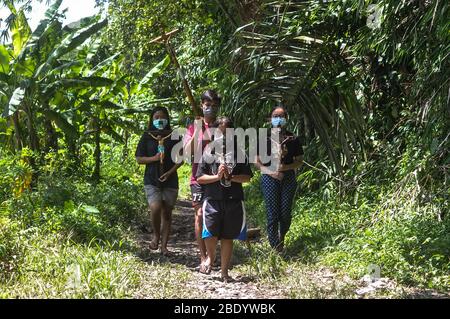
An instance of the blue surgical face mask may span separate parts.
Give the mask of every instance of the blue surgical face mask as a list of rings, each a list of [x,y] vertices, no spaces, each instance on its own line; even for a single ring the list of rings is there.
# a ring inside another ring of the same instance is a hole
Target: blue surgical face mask
[[[217,115],[219,108],[218,106],[214,106],[210,105],[202,108],[204,116],[213,117]]]
[[[168,122],[168,120],[166,119],[157,119],[153,120],[153,126],[157,128],[158,130],[162,130],[167,126]]]
[[[286,119],[283,117],[272,117],[271,122],[273,127],[284,127],[286,124]]]

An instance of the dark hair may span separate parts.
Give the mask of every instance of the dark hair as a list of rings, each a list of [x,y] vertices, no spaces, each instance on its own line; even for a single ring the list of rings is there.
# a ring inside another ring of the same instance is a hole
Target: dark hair
[[[211,127],[215,128],[219,127],[220,124],[226,124],[226,127],[229,128],[234,128],[232,120],[228,117],[224,116],[221,116],[216,119],[216,120],[212,125]]]
[[[165,129],[168,130],[172,129],[171,128],[170,123],[170,118],[168,110],[164,107],[160,106],[158,106],[153,109],[152,110],[150,114],[150,119],[148,127],[148,130],[157,130],[157,129],[153,124],[153,118],[155,114],[156,113],[160,111],[164,113],[166,115],[168,122],[168,123]]]
[[[282,109],[285,115],[285,117],[288,117],[288,113],[285,107],[280,105],[276,105],[278,106],[273,107],[269,115],[269,117],[271,117],[273,113],[276,109]]]
[[[201,102],[207,101],[216,102],[219,106],[221,102],[221,98],[216,91],[210,89],[206,91],[201,95]]]

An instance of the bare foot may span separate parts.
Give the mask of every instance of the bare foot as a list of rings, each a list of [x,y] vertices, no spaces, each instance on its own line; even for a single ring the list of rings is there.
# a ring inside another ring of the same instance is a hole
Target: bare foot
[[[204,256],[200,256],[200,262],[199,266],[198,266],[195,268],[201,272],[200,269],[202,269],[202,267],[205,268],[202,265],[206,263],[208,259],[206,255],[203,257]]]
[[[199,271],[200,273],[209,275],[211,272],[211,268],[210,264],[208,264],[205,262],[204,262],[200,264],[200,268]]]
[[[228,283],[236,281],[233,278],[227,274],[223,274],[221,275],[221,279],[224,283]]]

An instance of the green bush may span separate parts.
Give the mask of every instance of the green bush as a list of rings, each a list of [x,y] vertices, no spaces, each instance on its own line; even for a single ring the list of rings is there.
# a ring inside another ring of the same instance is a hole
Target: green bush
[[[353,191],[343,196],[339,194],[338,189],[325,182],[318,191],[304,191],[305,184],[302,179],[309,174],[299,176],[298,198],[294,201],[292,224],[286,238],[286,247],[288,255],[306,263],[318,263],[343,271],[354,278],[359,278],[368,273],[369,265],[378,265],[381,269],[381,275],[397,280],[401,283],[443,290],[449,290],[450,283],[450,216],[441,214],[440,202],[432,203],[418,203],[416,196],[417,186],[414,182],[402,184],[403,188],[398,189],[398,183],[372,184],[367,178]],[[259,185],[259,177],[257,173],[251,184],[246,187],[246,205],[250,220],[262,228],[264,241],[266,241],[266,213]],[[257,269],[270,268],[270,258],[264,258],[265,266],[258,266]]]
[[[21,240],[27,248],[19,266],[10,276],[9,280],[0,281],[0,296],[4,298],[122,298],[131,297],[139,285],[140,279],[139,273],[140,269],[138,259],[125,253],[97,243],[85,244],[78,244],[71,241],[58,234],[48,234],[37,228],[33,228],[28,230]]]
[[[20,261],[22,257],[23,249],[22,244],[18,235],[19,231],[18,223],[12,220],[8,217],[8,213],[3,208],[1,205],[0,216],[0,280],[4,279],[10,274],[15,271],[17,271]]]
[[[29,166],[18,157],[5,154],[0,163],[3,173],[0,182],[1,199],[0,222],[0,296],[4,298],[25,297],[118,298],[131,297],[140,280],[138,269],[139,264],[134,255],[137,248],[131,234],[131,228],[146,219],[146,204],[142,187],[134,176],[137,165],[128,167],[120,172],[118,168],[115,174],[107,175],[97,184],[80,174],[67,169],[66,165],[62,165],[65,154],[53,153],[46,157],[46,162],[36,179],[32,189],[26,189],[15,195],[11,182],[16,180],[23,167],[23,172],[30,173]],[[75,269],[79,274],[75,287],[71,283]],[[117,163],[107,162],[105,167],[112,172],[111,165],[118,167]]]
[[[337,195],[334,200],[322,201],[318,196],[300,197],[295,204],[292,225],[286,241],[290,253],[308,262],[319,262],[332,267],[343,269],[350,275],[357,278],[364,275],[371,264],[380,265],[383,276],[395,279],[403,283],[448,290],[450,269],[450,222],[448,217],[442,221],[438,220],[436,212],[430,206],[418,207],[411,206],[404,202],[398,202],[395,207],[385,208],[385,201],[367,203],[362,200],[364,193],[360,195],[359,205],[350,204],[351,198],[346,201],[340,201]]]
[[[29,159],[32,155],[28,149],[23,149],[20,155],[12,155],[0,149],[0,172],[3,172],[0,176],[0,202],[11,198],[20,196],[24,192],[29,189],[33,172],[29,164]]]

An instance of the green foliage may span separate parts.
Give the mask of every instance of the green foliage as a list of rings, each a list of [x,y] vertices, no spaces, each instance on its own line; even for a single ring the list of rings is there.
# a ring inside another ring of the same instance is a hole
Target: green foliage
[[[25,191],[29,189],[33,172],[29,162],[33,155],[32,154],[29,149],[22,149],[21,154],[14,156],[8,156],[7,152],[0,150],[0,168],[3,173],[0,177],[0,201],[19,196]]]
[[[260,172],[255,170],[251,183],[245,184],[244,183],[245,208],[246,210],[248,223],[250,227],[263,226],[265,229],[266,223],[265,204],[262,195],[261,187],[259,182],[260,178]]]
[[[20,241],[20,237],[17,235],[19,231],[18,223],[15,221],[10,219],[3,203],[0,207],[0,278],[1,278],[17,270],[18,266],[20,262],[20,258],[22,254],[23,246],[23,242]]]
[[[1,269],[0,288],[4,297],[28,297],[32,296],[53,297],[61,297],[120,298],[129,296],[140,280],[136,267],[137,261],[130,258],[129,253],[137,250],[130,229],[142,223],[146,215],[146,205],[141,187],[123,179],[123,176],[130,176],[137,167],[134,163],[126,167],[127,172],[123,171],[121,180],[116,168],[116,174],[98,184],[94,184],[76,175],[66,173],[65,153],[51,153],[47,158],[47,165],[42,167],[41,174],[32,193],[27,190],[15,196],[10,196],[12,191],[10,182],[20,176],[22,162],[14,156],[3,153],[0,166],[9,173],[1,176],[5,181],[1,184],[0,235],[0,265]],[[76,289],[70,285],[72,267],[78,267],[80,276]],[[106,161],[105,169],[112,171],[108,164],[115,165],[113,155],[110,162]]]
[[[294,204],[292,224],[286,239],[287,254],[307,264],[320,264],[333,267],[355,278],[360,278],[367,273],[368,267],[373,264],[381,266],[381,276],[395,279],[404,284],[444,290],[448,290],[450,277],[450,238],[449,234],[450,220],[448,215],[442,213],[449,210],[442,203],[448,204],[448,199],[436,197],[432,202],[426,200],[418,204],[419,188],[415,179],[405,179],[403,185],[398,185],[394,179],[377,185],[377,177],[373,180],[366,178],[360,182],[357,189],[342,196],[328,183],[323,185],[319,191],[309,191],[304,183],[305,174],[299,174],[300,185],[299,196]],[[260,192],[255,189],[259,187],[259,182],[257,178],[246,190],[247,198],[247,210],[251,220],[256,221],[264,230],[266,226],[264,206],[257,205],[263,201]],[[272,264],[266,255],[257,269],[267,268]]]
[[[192,167],[187,164],[183,164],[177,171],[178,176],[179,180],[179,195],[178,193],[179,198],[187,199],[191,199],[190,180],[192,172]]]
[[[14,150],[19,150],[26,145],[42,159],[51,150],[57,150],[63,139],[72,159],[76,159],[83,142],[94,142],[96,150],[94,178],[99,179],[99,169],[101,157],[102,134],[114,140],[125,142],[131,133],[136,133],[139,129],[135,113],[148,112],[148,106],[138,108],[134,107],[144,99],[146,105],[154,96],[148,82],[160,75],[168,65],[169,61],[167,57],[153,68],[151,73],[140,82],[128,73],[123,72],[124,56],[119,53],[110,53],[106,45],[101,43],[100,32],[107,24],[106,20],[99,21],[101,17],[97,16],[84,19],[78,23],[62,27],[60,8],[61,1],[55,1],[46,13],[46,17],[31,34],[19,42],[0,46],[2,68],[0,77],[1,103],[7,127],[12,129],[14,138],[7,140]],[[14,8],[12,2],[10,9],[14,17]],[[12,32],[15,24],[13,22],[10,26]],[[20,53],[14,53],[17,48]]]
[[[136,253],[135,229],[148,218],[142,186],[143,167],[136,164],[132,152],[146,125],[150,108],[157,105],[168,106],[174,125],[183,126],[192,115],[179,80],[164,47],[149,40],[178,27],[179,32],[170,39],[196,98],[206,88],[214,87],[223,95],[222,114],[232,115],[237,126],[267,126],[267,113],[275,103],[284,103],[289,111],[289,129],[300,135],[305,145],[305,166],[300,170],[292,227],[286,239],[288,255],[297,261],[284,259],[270,250],[266,240],[254,247],[244,267],[249,275],[272,282],[292,275],[294,283],[310,278],[293,263],[331,266],[356,278],[365,274],[370,264],[380,265],[382,273],[403,283],[445,290],[450,286],[449,190],[450,136],[448,74],[449,64],[449,4],[444,1],[378,1],[376,8],[361,0],[335,1],[143,1],[109,0],[107,23],[96,16],[62,27],[61,0],[53,1],[37,28],[31,31],[25,16],[31,2],[3,0],[11,14],[5,21],[3,36],[10,31],[12,39],[0,45],[0,279],[0,297],[130,297],[140,279],[137,273],[140,263],[129,255]],[[267,227],[264,205],[257,174],[245,189],[249,226]],[[156,284],[154,296],[174,296],[178,286],[171,275]],[[180,167],[180,197],[189,198],[190,165]],[[291,290],[289,295],[328,296],[321,286],[312,294]],[[333,296],[347,296],[348,286],[334,288]],[[166,274],[164,266],[156,274]]]
[[[221,92],[225,93],[227,85],[222,83],[230,74],[228,65],[223,63],[228,59],[228,52],[223,49],[233,31],[228,24],[220,9],[215,2],[207,1],[143,1],[116,0],[109,1],[108,12],[110,22],[105,35],[105,42],[114,44],[113,51],[121,50],[126,57],[124,67],[128,73],[138,78],[143,78],[151,72],[152,66],[161,61],[167,56],[166,46],[162,43],[151,43],[152,39],[156,38],[166,32],[179,29],[177,33],[170,38],[171,43],[197,102],[201,93],[207,88],[214,87],[221,87]],[[185,125],[185,117],[192,117],[191,108],[185,95],[179,75],[172,63],[159,78],[151,83],[152,92],[159,98],[171,98],[177,102],[169,105],[171,109],[181,114],[182,120],[180,124]],[[227,94],[223,95],[227,100]]]
[[[120,251],[111,250],[107,247],[94,244],[86,245],[76,244],[56,234],[41,233],[38,229],[30,229],[22,239],[22,243],[27,247],[24,253],[23,259],[18,270],[9,277],[7,281],[0,280],[0,295],[4,298],[120,298],[131,297],[133,292],[139,284],[138,263],[136,259],[126,255]]]
[[[246,272],[249,276],[256,277],[263,279],[276,279],[281,277],[285,274],[287,266],[287,262],[266,243],[263,245],[254,245],[250,246],[250,257],[247,261],[245,266]]]

